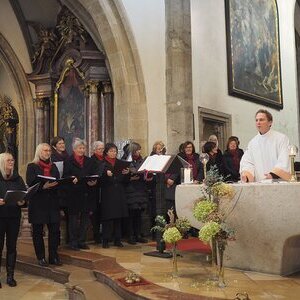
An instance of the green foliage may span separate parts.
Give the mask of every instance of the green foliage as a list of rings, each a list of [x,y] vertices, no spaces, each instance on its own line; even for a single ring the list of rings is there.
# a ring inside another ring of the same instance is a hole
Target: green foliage
[[[199,232],[199,239],[207,243],[208,243],[213,239],[211,238],[215,238],[218,233],[219,233],[221,229],[221,225],[219,223],[212,221],[205,223],[202,227]]]
[[[163,235],[163,239],[165,242],[174,244],[175,243],[182,239],[182,236],[178,229],[175,227],[170,227],[166,229]]]
[[[164,217],[160,215],[157,215],[155,219],[155,221],[156,225],[151,228],[151,231],[154,232],[158,231],[159,232],[164,232],[166,227],[167,223]]]
[[[208,216],[217,209],[217,204],[216,204],[211,201],[206,199],[206,198],[203,200],[199,200],[201,201],[197,202],[194,208],[193,214],[196,219],[201,222],[205,222]]]
[[[191,225],[189,221],[186,217],[182,217],[184,218],[178,218],[175,223],[175,227],[178,229],[182,236],[183,235],[191,228]]]

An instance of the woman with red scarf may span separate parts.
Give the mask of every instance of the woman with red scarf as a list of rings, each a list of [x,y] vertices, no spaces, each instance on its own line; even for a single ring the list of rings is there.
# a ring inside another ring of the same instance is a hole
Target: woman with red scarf
[[[96,188],[93,195],[90,197],[93,197],[95,206],[93,209],[91,217],[91,221],[93,229],[93,235],[95,243],[97,244],[101,243],[100,230],[100,204],[101,192],[101,188]],[[95,141],[93,145],[93,152],[94,152],[91,158],[93,160],[94,164],[98,165],[99,172],[99,176],[102,176],[104,165],[105,160],[104,159],[104,143],[101,141]]]
[[[39,266],[47,266],[48,262],[46,261],[43,234],[43,230],[44,224],[47,224],[49,233],[48,238],[49,263],[55,265],[61,265],[61,263],[57,251],[59,243],[60,211],[59,199],[57,195],[57,189],[53,188],[57,185],[57,182],[51,182],[47,181],[46,183],[41,183],[38,192],[31,197],[28,208],[29,218],[29,222],[32,223],[33,235],[33,243]],[[50,144],[42,143],[37,146],[34,159],[27,167],[26,180],[28,185],[31,186],[41,181],[38,175],[56,177],[54,178],[59,178],[59,172],[56,166],[50,162],[51,150]]]
[[[189,141],[186,141],[182,146],[183,152],[180,152],[178,155],[188,162],[192,168],[193,175],[193,179],[194,183],[197,183],[202,182],[203,178],[203,165],[200,161],[199,159],[199,155],[195,151],[195,147],[193,143]]]
[[[227,151],[226,149],[223,155],[223,159],[224,173],[226,181],[231,181],[236,182],[240,180],[240,175],[239,171],[240,167],[240,161],[243,155],[243,150],[238,148],[238,142],[236,137],[231,137],[228,139],[227,146]]]
[[[90,249],[86,244],[86,236],[89,220],[89,215],[92,210],[94,205],[92,196],[97,186],[97,180],[91,180],[87,181],[82,179],[87,176],[94,175],[98,175],[98,167],[91,158],[85,156],[86,148],[86,143],[83,139],[76,138],[73,144],[73,153],[64,163],[64,167],[63,178],[67,177],[74,176],[74,180],[72,185],[67,185],[66,187],[67,197],[66,195],[67,208],[69,219],[68,234],[69,232],[69,248],[78,251],[81,249]],[[79,224],[77,223],[79,218]]]
[[[105,161],[101,191],[101,204],[100,208],[102,224],[103,235],[102,248],[110,248],[108,243],[110,239],[114,239],[114,245],[118,247],[123,247],[121,240],[121,227],[122,219],[128,217],[128,210],[125,191],[125,183],[129,181],[129,168],[123,168],[124,164],[117,157],[118,150],[116,145],[112,143],[106,143],[104,153]]]

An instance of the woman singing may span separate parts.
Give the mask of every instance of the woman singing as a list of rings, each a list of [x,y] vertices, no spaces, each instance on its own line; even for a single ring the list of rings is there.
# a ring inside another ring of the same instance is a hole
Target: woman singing
[[[55,265],[62,265],[57,252],[59,243],[60,225],[60,206],[56,188],[57,182],[48,182],[42,183],[38,175],[54,177],[59,179],[59,172],[55,164],[52,164],[50,160],[51,154],[51,148],[49,144],[45,143],[42,143],[37,146],[34,159],[27,167],[26,180],[28,185],[32,186],[38,182],[41,182],[40,188],[37,193],[33,195],[29,202],[28,210],[29,216],[29,222],[32,223],[33,235],[33,243],[39,266],[47,266],[48,264],[45,257],[45,249],[43,235],[43,230],[44,224],[47,224],[48,230],[49,232],[48,241],[49,263]]]
[[[14,278],[14,270],[16,261],[16,257],[17,253],[16,248],[17,239],[19,231],[21,215],[21,209],[20,207],[24,205],[26,201],[19,201],[16,205],[12,204],[10,205],[5,203],[3,199],[5,195],[7,190],[26,190],[26,188],[23,180],[16,170],[14,170],[14,159],[11,154],[7,153],[1,153],[0,156],[0,268],[1,266],[2,251],[3,249],[5,236],[6,238],[6,262],[7,280],[7,284],[12,287],[16,287],[17,283]],[[0,289],[1,287],[1,281],[0,283]]]

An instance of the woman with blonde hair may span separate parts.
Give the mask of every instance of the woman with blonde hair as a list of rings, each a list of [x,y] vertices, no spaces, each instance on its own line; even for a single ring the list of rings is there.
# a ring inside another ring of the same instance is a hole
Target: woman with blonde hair
[[[43,236],[43,230],[44,224],[47,224],[49,234],[48,237],[48,241],[49,263],[51,264],[60,266],[61,264],[57,251],[59,243],[60,227],[60,207],[59,198],[57,193],[57,189],[53,188],[58,184],[57,182],[43,181],[39,176],[43,176],[59,178],[59,172],[55,164],[52,163],[50,159],[51,155],[51,148],[49,144],[45,143],[41,143],[36,148],[35,156],[32,162],[27,165],[26,180],[28,185],[32,186],[39,182],[41,182],[39,190],[30,198],[28,209],[29,217],[29,221],[32,225],[33,233],[33,242],[38,264],[43,267],[48,266],[45,256],[45,248]]]
[[[8,190],[26,190],[25,182],[14,168],[15,161],[13,157],[10,153],[1,153],[0,156],[0,268],[1,266],[2,254],[5,237],[6,239],[6,262],[7,280],[7,284],[12,287],[16,287],[17,283],[14,278],[14,273],[17,251],[16,249],[17,239],[19,233],[21,214],[21,207],[25,205],[25,201],[20,201],[16,204],[6,204],[3,198]],[[1,287],[1,281],[0,283],[0,289]]]

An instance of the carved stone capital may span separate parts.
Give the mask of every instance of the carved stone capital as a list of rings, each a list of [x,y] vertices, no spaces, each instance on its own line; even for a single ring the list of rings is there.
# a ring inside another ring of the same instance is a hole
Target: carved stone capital
[[[33,100],[35,104],[38,109],[44,109],[47,104],[49,103],[49,99],[47,98],[37,98],[33,99]]]
[[[112,87],[112,85],[110,81],[103,81],[102,84],[102,93],[105,94],[111,93],[113,92]]]
[[[85,89],[89,96],[90,93],[91,94],[98,94],[99,81],[91,80],[89,80],[85,85]]]

